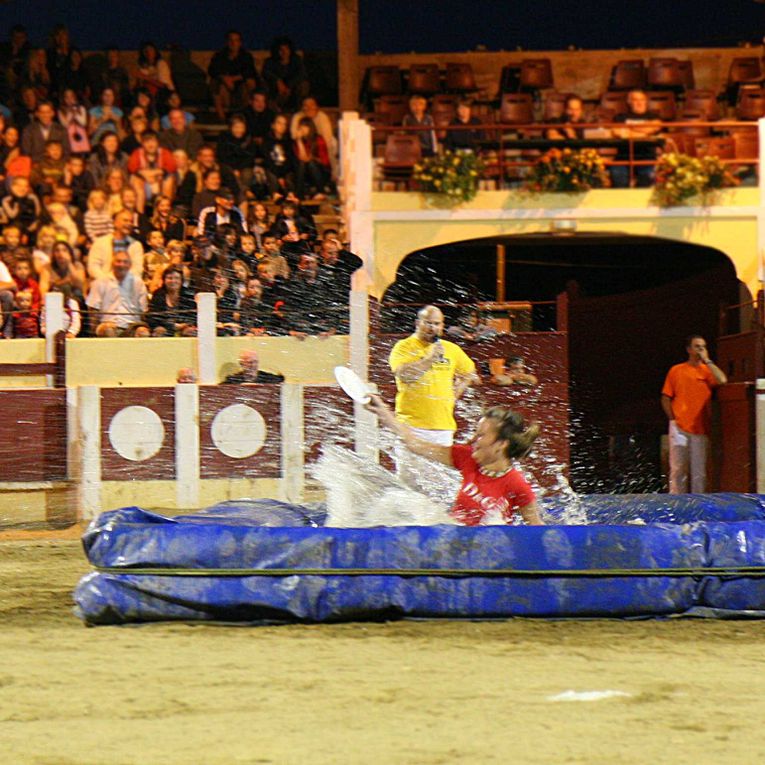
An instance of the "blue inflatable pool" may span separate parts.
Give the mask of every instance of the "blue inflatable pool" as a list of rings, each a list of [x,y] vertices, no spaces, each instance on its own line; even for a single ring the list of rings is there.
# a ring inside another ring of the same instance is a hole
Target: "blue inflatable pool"
[[[167,620],[259,623],[414,618],[603,617],[642,617],[672,615],[765,616],[765,495],[683,495],[581,496],[590,526],[411,526],[357,529],[324,527],[321,512],[272,500],[221,503],[196,514],[169,518],[134,507],[107,512],[93,522],[82,540],[93,571],[82,579],[75,591],[76,613],[90,625]],[[561,517],[565,510],[550,499],[544,503],[548,518]]]

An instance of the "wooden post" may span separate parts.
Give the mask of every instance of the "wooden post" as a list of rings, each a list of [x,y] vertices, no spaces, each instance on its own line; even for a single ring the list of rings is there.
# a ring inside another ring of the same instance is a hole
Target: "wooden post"
[[[501,244],[496,244],[496,302],[504,302],[506,299],[505,279],[506,253],[505,245]]]
[[[359,101],[359,82],[358,63],[359,41],[359,21],[358,0],[337,0],[338,67],[339,95],[339,106],[340,112],[357,110]]]

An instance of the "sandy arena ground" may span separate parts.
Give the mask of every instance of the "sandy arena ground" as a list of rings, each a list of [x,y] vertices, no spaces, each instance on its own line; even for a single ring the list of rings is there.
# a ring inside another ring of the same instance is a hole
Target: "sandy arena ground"
[[[71,613],[71,590],[87,568],[74,530],[59,535],[0,535],[0,761],[5,765],[217,765],[273,763],[279,765],[342,765],[346,763],[547,765],[750,764],[765,762],[765,623],[681,620],[560,622],[518,621],[499,623],[418,622],[253,628],[171,625],[86,629]],[[568,690],[617,690],[631,695],[593,702],[553,702],[548,698]]]

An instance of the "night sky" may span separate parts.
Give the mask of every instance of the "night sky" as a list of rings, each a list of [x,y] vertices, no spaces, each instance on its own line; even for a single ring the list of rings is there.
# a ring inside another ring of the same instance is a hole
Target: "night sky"
[[[572,45],[586,49],[688,46],[730,46],[742,41],[760,42],[765,32],[765,4],[747,0],[638,0],[630,3],[603,0],[530,0],[467,2],[463,0],[360,0],[361,52],[460,51],[483,45],[490,49],[561,49]],[[65,22],[72,31],[75,44],[84,49],[100,48],[112,43],[126,49],[137,47],[141,40],[151,39],[160,45],[177,42],[194,49],[219,48],[226,29],[236,27],[243,31],[248,48],[266,48],[275,35],[290,33],[299,47],[316,52],[336,48],[335,0],[185,0],[74,0],[66,4],[58,0],[6,0],[0,7],[0,33],[4,38],[12,24],[25,24],[36,44],[44,44],[52,24]]]

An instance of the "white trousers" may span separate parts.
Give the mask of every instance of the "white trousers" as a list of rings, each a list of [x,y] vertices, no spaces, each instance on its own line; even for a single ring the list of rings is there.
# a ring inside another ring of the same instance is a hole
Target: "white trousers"
[[[690,493],[704,493],[706,489],[706,472],[708,449],[708,436],[689,433],[679,428],[673,419],[669,424],[669,464],[670,468],[669,485],[669,493],[674,494],[683,494],[689,492],[689,479],[690,479]]]

